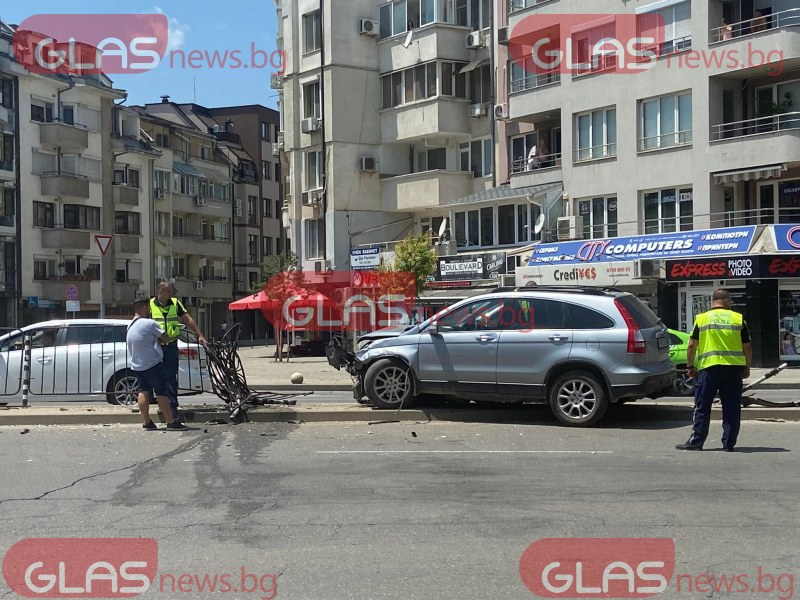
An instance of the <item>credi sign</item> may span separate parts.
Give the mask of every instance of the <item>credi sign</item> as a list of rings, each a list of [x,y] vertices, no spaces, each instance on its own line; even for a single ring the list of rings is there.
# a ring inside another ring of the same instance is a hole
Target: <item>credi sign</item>
[[[642,280],[634,278],[634,261],[620,261],[612,263],[600,263],[587,265],[541,266],[518,267],[515,272],[517,286],[524,286],[532,281],[539,285],[578,285],[601,286],[634,285],[640,284]]]

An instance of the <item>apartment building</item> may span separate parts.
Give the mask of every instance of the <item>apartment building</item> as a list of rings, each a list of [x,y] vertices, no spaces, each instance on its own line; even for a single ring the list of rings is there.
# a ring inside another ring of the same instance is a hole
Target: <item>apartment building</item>
[[[0,328],[14,327],[20,307],[17,294],[20,274],[17,268],[19,244],[19,233],[16,217],[19,203],[18,190],[18,166],[16,158],[19,150],[19,141],[16,124],[17,86],[17,78],[21,71],[10,60],[10,39],[13,34],[12,30],[0,21]]]
[[[748,280],[723,265],[727,253],[732,261],[752,258],[753,253],[797,253],[790,224],[800,223],[800,113],[796,112],[800,94],[800,2],[793,0],[644,0],[622,3],[612,0],[596,0],[590,9],[597,17],[580,19],[587,2],[576,0],[504,0],[496,2],[498,75],[498,173],[513,189],[560,185],[564,194],[554,207],[544,243],[528,250],[517,282],[619,284],[648,298],[668,325],[687,330],[696,314],[708,307],[713,287],[724,284],[731,287],[757,338],[756,363],[777,364],[781,337],[795,334],[793,308],[800,289],[792,277],[775,278],[750,268]],[[655,59],[650,67],[633,73],[621,72],[620,57],[595,43],[620,32],[620,19],[636,19],[639,35],[652,15],[662,18],[663,33],[647,48]],[[548,35],[562,48],[568,39],[578,56],[570,68],[534,64],[530,40]],[[670,259],[721,262],[716,278],[701,269],[670,269]],[[639,261],[628,245],[632,242],[662,243],[655,261]],[[543,151],[531,160],[530,149],[541,143]],[[743,240],[739,243],[709,244],[716,240]],[[673,277],[676,272],[696,273],[691,277]],[[763,64],[768,57],[781,64]]]
[[[235,185],[236,200],[241,208],[235,211],[234,227],[236,244],[234,265],[237,295],[243,295],[258,287],[263,279],[261,266],[266,258],[273,255],[281,255],[291,249],[282,223],[283,215],[283,199],[282,172],[280,158],[280,116],[277,111],[260,105],[248,105],[213,108],[209,109],[209,114],[238,137],[240,147],[231,147],[227,149],[230,159],[241,166],[240,178],[246,179],[248,185]],[[274,334],[263,316],[254,311],[249,313],[238,313],[233,316],[242,327],[242,335],[246,337],[252,336],[256,339],[271,338]],[[250,161],[254,161],[254,171],[251,173]]]
[[[379,243],[384,248],[413,231],[438,230],[456,212],[450,205],[486,193],[495,187],[492,64],[491,56],[492,4],[489,0],[400,0],[389,3],[363,0],[337,4],[334,12],[331,2],[305,0],[278,4],[279,42],[287,53],[285,77],[273,80],[279,92],[283,127],[285,190],[291,239],[307,270],[349,269],[352,249]],[[448,245],[442,252],[455,254],[455,247]]]

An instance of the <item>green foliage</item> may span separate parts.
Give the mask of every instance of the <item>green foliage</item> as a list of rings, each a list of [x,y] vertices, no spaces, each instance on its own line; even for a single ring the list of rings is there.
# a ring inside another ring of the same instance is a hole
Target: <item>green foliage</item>
[[[297,269],[299,261],[297,256],[291,252],[284,254],[268,256],[264,260],[261,267],[262,277],[262,281],[258,284],[252,287],[251,292],[256,295],[261,292],[272,277],[277,274],[286,272]]]
[[[437,256],[431,245],[430,237],[426,234],[410,235],[395,246],[395,264],[385,269],[410,273],[414,275],[416,286],[416,290],[418,294],[425,288],[427,277],[434,273],[437,265]]]
[[[793,106],[793,101],[790,93],[787,92],[784,96],[784,100],[779,103],[777,103],[771,100],[769,102],[763,103],[759,106],[758,118],[784,114],[790,112]]]

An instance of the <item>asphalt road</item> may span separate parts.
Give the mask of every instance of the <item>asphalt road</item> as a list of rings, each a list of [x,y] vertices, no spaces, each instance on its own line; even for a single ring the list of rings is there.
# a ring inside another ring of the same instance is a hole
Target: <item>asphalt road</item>
[[[277,576],[277,594],[233,592],[231,598],[282,598],[304,600],[357,600],[522,599],[535,597],[521,583],[519,559],[529,544],[546,537],[656,537],[676,540],[676,572],[694,577],[704,573],[746,576],[755,588],[757,573],[772,574],[786,593],[687,593],[688,579],[679,593],[674,578],[662,598],[789,598],[788,587],[800,574],[797,456],[800,446],[800,424],[744,422],[739,453],[675,451],[674,444],[686,440],[689,428],[679,423],[637,423],[618,416],[602,428],[585,430],[558,427],[545,410],[528,424],[288,424],[202,427],[189,432],[149,433],[133,426],[89,427],[36,427],[23,436],[19,427],[0,427],[0,552],[25,537],[153,537],[159,542],[159,576],[150,597],[220,598],[220,594],[172,592],[170,576],[232,573],[236,585],[242,571]],[[719,423],[714,423],[707,449],[719,448]],[[9,592],[0,582],[0,598]]]

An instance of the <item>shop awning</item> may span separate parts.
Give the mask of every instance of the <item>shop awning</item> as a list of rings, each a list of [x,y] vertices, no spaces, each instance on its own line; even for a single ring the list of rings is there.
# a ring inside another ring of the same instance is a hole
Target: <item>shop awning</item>
[[[713,173],[714,179],[716,185],[745,181],[764,179],[781,176],[788,168],[786,164],[775,164],[740,170]]]
[[[185,163],[177,162],[173,162],[173,172],[184,175],[199,177],[203,177],[205,176],[192,166]]]
[[[462,74],[473,71],[477,68],[482,66],[490,61],[487,59],[480,59],[471,62],[461,69],[460,74]]]
[[[455,206],[454,205],[474,204],[504,200],[514,200],[527,199],[548,205],[559,196],[563,194],[563,183],[547,184],[518,188],[513,188],[507,185],[495,187],[485,191],[448,202],[444,202],[443,205]]]

